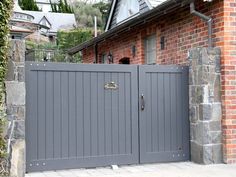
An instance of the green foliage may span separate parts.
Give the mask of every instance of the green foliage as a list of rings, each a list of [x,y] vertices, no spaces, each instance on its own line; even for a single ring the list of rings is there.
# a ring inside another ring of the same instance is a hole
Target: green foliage
[[[68,4],[67,0],[59,0],[59,4],[58,5],[54,3],[51,2],[51,0],[50,1],[52,12],[59,13],[74,13],[73,8]]]
[[[36,43],[32,41],[26,41],[26,47],[28,50],[33,49],[42,49],[55,50],[57,49],[62,50],[66,50],[82,43],[92,38],[93,37],[93,33],[92,30],[88,29],[74,29],[76,30],[64,31],[58,31],[57,36],[57,43],[47,42]]]
[[[1,0],[0,3],[0,160],[2,165],[3,160],[5,157],[6,148],[6,144],[4,138],[3,139],[2,134],[5,118],[4,120],[5,115],[4,104],[5,88],[4,86],[5,76],[7,64],[7,55],[8,51],[7,50],[8,44],[8,40],[9,28],[8,24],[12,10],[13,6],[13,1],[11,0]],[[0,167],[1,172],[5,170],[1,169],[4,167]]]
[[[84,42],[92,38],[93,35],[92,30],[86,29],[75,29],[77,30],[67,31],[59,31],[57,34],[57,41],[59,49],[61,49],[65,50],[71,48]]]
[[[50,42],[46,42],[36,43],[35,42],[26,40],[26,48],[27,50],[36,49],[44,49],[53,50],[58,49],[58,46],[55,44]]]
[[[25,10],[35,11],[39,11],[39,9],[35,1],[33,0],[19,0],[19,4],[22,9]]]
[[[76,30],[68,31],[59,31],[57,34],[57,41],[58,47],[62,52],[62,50],[64,51],[68,50],[68,49],[80,44],[91,39],[93,37],[93,33],[92,30],[88,29],[74,29]],[[69,62],[78,63],[80,63],[82,58],[81,55],[81,53],[78,53],[73,56],[69,56],[71,57],[67,59]]]
[[[92,4],[86,2],[76,1],[73,3],[74,11],[74,12],[78,26],[81,27],[93,28],[94,26],[94,16],[98,17],[97,18],[97,24],[99,29],[102,30],[103,30],[108,16],[108,12],[110,7],[110,2],[108,3],[102,1],[98,3]]]
[[[102,1],[99,2],[93,5],[93,7],[98,8],[102,15],[103,27],[105,24],[109,14],[107,13],[109,13],[110,3],[111,2],[106,3]]]
[[[78,26],[81,27],[93,28],[94,26],[94,16],[98,17],[97,18],[97,24],[100,29],[102,29],[104,25],[102,14],[99,9],[94,7],[92,4],[88,4],[83,2],[81,2],[77,1],[79,2],[74,2],[74,6],[73,4],[75,16]]]
[[[43,61],[48,60],[51,62],[61,62],[80,63],[81,61],[81,53],[78,53],[72,56],[68,56],[67,51],[70,48],[80,44],[92,38],[93,37],[92,32],[91,30],[87,29],[75,29],[77,30],[67,31],[59,31],[57,34],[57,45],[56,43],[48,42],[37,43],[30,41],[26,41],[26,46],[27,50],[26,55],[26,59],[42,62]]]

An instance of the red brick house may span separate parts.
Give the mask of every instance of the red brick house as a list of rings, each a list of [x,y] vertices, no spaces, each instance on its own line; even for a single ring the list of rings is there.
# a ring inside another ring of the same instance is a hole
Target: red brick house
[[[84,63],[148,64],[173,64],[184,65],[188,64],[189,49],[200,47],[219,47],[221,50],[221,88],[222,110],[222,119],[221,117],[222,129],[223,159],[225,163],[236,163],[236,0],[196,0],[195,2],[187,0],[179,1],[181,0],[136,0],[132,1],[118,0],[113,0],[104,33],[95,38],[69,50],[70,55],[82,50]]]

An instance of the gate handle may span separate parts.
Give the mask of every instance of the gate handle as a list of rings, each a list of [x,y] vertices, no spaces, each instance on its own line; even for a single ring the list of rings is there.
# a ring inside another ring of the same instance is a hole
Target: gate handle
[[[145,105],[144,94],[141,94],[141,110],[144,111],[145,107]]]

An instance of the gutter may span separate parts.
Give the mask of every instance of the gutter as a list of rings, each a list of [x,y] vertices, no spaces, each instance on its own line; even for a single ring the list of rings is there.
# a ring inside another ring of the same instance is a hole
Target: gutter
[[[190,13],[201,18],[202,19],[207,22],[208,26],[208,47],[211,48],[213,47],[212,38],[212,30],[213,32],[212,27],[212,22],[213,22],[211,17],[205,15],[195,10],[195,6],[194,2],[191,2],[190,5]]]

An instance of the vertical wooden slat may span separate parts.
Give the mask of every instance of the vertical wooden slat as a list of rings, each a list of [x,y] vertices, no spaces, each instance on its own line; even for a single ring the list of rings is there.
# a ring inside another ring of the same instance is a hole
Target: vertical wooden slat
[[[171,139],[171,135],[170,131],[171,127],[170,125],[171,121],[170,102],[170,75],[171,74],[167,73],[165,74],[164,75],[164,105],[165,111],[164,113],[165,117],[164,115],[165,121],[165,131],[164,135],[165,141],[165,151],[170,151],[171,147],[171,143],[170,145]]]
[[[105,99],[104,91],[105,93],[104,86],[104,73],[98,73],[98,83],[97,81],[98,89],[98,122],[98,154],[101,155],[105,155],[105,122],[105,113],[104,115],[105,106],[104,97]]]
[[[61,158],[61,73],[59,72],[54,72],[53,91],[54,94],[53,95],[54,102],[53,106],[54,106],[53,110],[54,114],[54,135],[53,133],[54,141],[53,140],[54,148],[54,158]]]
[[[27,73],[27,77],[28,79],[26,83],[27,84],[26,93],[27,91],[26,98],[26,139],[27,145],[26,147],[27,155],[26,157],[29,163],[31,163],[31,160],[35,160],[39,157],[37,157],[38,153],[38,108],[38,76],[37,71],[28,71]]]
[[[98,155],[98,132],[97,128],[98,122],[98,107],[97,105],[98,101],[97,84],[97,73],[93,72],[94,73],[91,73],[91,106],[91,155],[94,156]]]
[[[185,93],[188,93],[188,68],[186,67],[185,66],[182,70],[182,96],[183,102],[182,106],[183,118],[183,123],[182,127],[183,131],[183,139],[182,137],[183,142],[183,146],[184,152],[186,157],[189,157],[189,141],[190,137],[189,132],[190,132],[188,108],[189,105],[189,101],[188,94]]]
[[[177,90],[176,99],[178,103],[176,106],[177,108],[177,140],[178,148],[183,148],[182,141],[182,121],[183,117],[181,107],[182,109],[182,97],[181,82],[182,84],[181,74],[178,74],[176,79],[176,84]]]
[[[151,103],[152,97],[151,92],[152,94],[151,81],[151,73],[146,73],[146,82],[145,86],[147,90],[144,96],[145,103],[146,117],[145,116],[146,122],[146,148],[147,152],[152,152],[152,128],[151,130],[152,124],[152,107]]]
[[[83,157],[84,153],[84,96],[83,77],[83,73],[81,72],[76,72],[76,139],[76,151],[77,157]]]
[[[69,89],[69,104],[68,102],[69,108],[69,115],[68,119],[69,123],[69,157],[76,157],[76,145],[77,147],[76,140],[77,136],[76,131],[77,127],[75,126],[76,124],[76,105],[77,107],[76,100],[76,93],[77,95],[76,89],[76,85],[75,72],[69,72],[69,81],[68,85]]]
[[[51,142],[53,142],[53,137],[54,125],[53,118],[54,120],[53,107],[53,72],[46,72],[46,78],[45,76],[46,82],[46,93],[45,91],[46,97],[46,112],[45,116],[46,120],[46,126],[45,124],[46,129],[45,134],[46,132],[46,159],[50,159],[53,158],[53,153],[54,149],[53,145],[55,145]]]
[[[118,133],[119,119],[118,121],[119,117],[118,102],[119,89],[115,90],[112,90],[112,122],[112,153],[115,154],[119,154],[119,133]],[[117,84],[119,88],[118,78],[118,74],[116,73],[112,73],[111,78],[111,80]]]
[[[131,77],[130,73],[125,73],[125,101],[126,105],[125,112],[126,125],[125,129],[126,127],[125,133],[126,131],[126,153],[129,154],[132,152],[132,148],[131,144],[132,140],[132,135],[131,118],[131,103],[132,105],[131,100]]]
[[[152,86],[151,95],[151,105],[150,105],[152,108],[152,123],[151,127],[152,131],[152,152],[158,152],[159,147],[158,146],[158,131],[159,127],[158,126],[158,107],[157,100],[159,99],[157,93],[158,93],[157,86],[158,79],[157,75],[159,74],[155,73],[152,73],[151,76],[151,88]]]
[[[158,139],[159,151],[162,152],[165,150],[165,134],[164,136],[165,128],[165,124],[164,107],[164,75],[163,73],[158,73],[158,84],[157,88],[158,96],[158,130],[159,128],[158,135]]]
[[[68,119],[69,111],[68,98],[69,94],[68,85],[69,84],[68,79],[68,72],[62,72],[61,75],[61,116],[62,114],[61,119],[61,139],[62,153],[62,157],[68,157],[69,153],[69,146],[68,148],[69,142],[69,128]]]
[[[111,128],[112,120],[111,122],[112,114],[111,110],[112,106],[112,94],[110,89],[105,89],[105,98],[104,96],[105,105],[104,109],[105,115],[105,145],[106,155],[111,155],[112,153],[112,126]],[[106,85],[109,82],[111,82],[111,73],[105,73],[104,77],[105,83]]]
[[[137,95],[139,90],[138,87],[138,79],[137,81],[138,76],[138,72],[137,68],[134,67],[128,74],[130,79],[130,103],[131,101],[130,108],[130,120],[131,124],[130,128],[131,136],[131,145],[130,149],[131,151],[130,155],[132,155],[134,161],[138,161],[140,159],[139,156],[139,151],[140,147],[138,146],[139,142],[138,140],[139,136],[139,118],[138,107],[139,109],[138,100],[138,96],[134,96]]]
[[[170,97],[171,101],[170,104],[171,120],[171,149],[172,151],[176,151],[178,149],[177,146],[177,124],[176,117],[177,115],[176,106],[178,103],[176,100],[176,89],[177,91],[176,84],[176,77],[177,73],[172,73],[174,74],[170,74],[170,86],[171,92]]]
[[[91,154],[91,93],[91,73],[85,73],[87,72],[83,73],[83,86],[84,100],[83,105],[84,103],[84,118],[83,116],[84,122],[84,155],[85,157],[89,157]]]
[[[43,72],[38,72],[38,159],[45,159],[46,155],[46,132],[45,134],[46,128],[46,109],[45,111],[46,105],[46,95],[45,80],[46,76],[45,71],[41,71]]]
[[[147,132],[146,130],[147,124],[147,119],[145,119],[147,114],[147,101],[146,102],[146,106],[145,110],[143,110],[141,109],[142,105],[142,101],[141,96],[143,93],[145,97],[145,100],[147,100],[147,89],[146,87],[147,85],[146,72],[144,68],[139,66],[138,69],[139,69],[138,74],[139,82],[138,80],[139,96],[138,98],[139,104],[138,108],[139,112],[139,152],[140,156],[139,159],[140,163],[142,163],[144,162],[147,155],[147,135],[146,136]]]
[[[125,99],[125,74],[123,73],[119,73],[119,93],[118,102],[119,116],[118,120],[119,119],[119,152],[121,154],[126,154],[126,144],[125,146],[126,141],[125,124],[126,117],[125,116],[125,106],[126,108]]]

